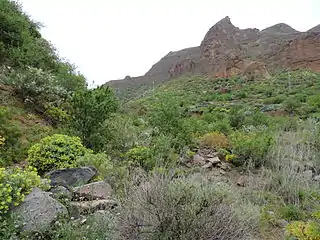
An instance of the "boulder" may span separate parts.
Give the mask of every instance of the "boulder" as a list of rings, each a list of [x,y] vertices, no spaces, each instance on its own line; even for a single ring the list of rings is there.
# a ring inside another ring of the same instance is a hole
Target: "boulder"
[[[51,181],[51,185],[54,186],[59,186],[75,187],[80,186],[84,184],[86,184],[97,174],[97,170],[95,168],[91,167],[82,167],[80,168],[74,168],[58,170],[55,170],[46,174],[46,178],[49,178]]]
[[[104,199],[108,199],[111,195],[112,193],[112,189],[110,185],[104,181],[98,181],[100,182],[96,182],[92,183],[79,187],[74,188],[74,199],[78,199],[81,200],[86,199],[93,200]]]
[[[52,193],[52,197],[59,200],[65,199],[63,200],[71,200],[73,195],[71,191],[67,188],[63,186],[57,186],[53,188],[49,191]]]
[[[308,180],[312,180],[313,175],[313,171],[312,170],[308,170],[303,172],[303,177]]]
[[[50,197],[48,193],[44,192],[37,188],[34,188],[30,194],[26,198],[24,202],[19,206],[13,210],[14,214],[17,214],[22,223],[22,231],[40,231],[49,228],[54,221],[58,219],[59,216],[63,216],[68,214],[67,208],[56,200]]]
[[[206,159],[214,165],[219,164],[217,163],[221,163],[221,159],[220,161],[219,157],[216,157],[212,158]]]
[[[195,165],[199,165],[201,166],[205,164],[206,162],[205,163],[205,158],[198,154],[197,154],[193,156],[193,162]]]
[[[96,212],[100,210],[109,210],[113,209],[118,205],[116,201],[112,200],[108,200],[104,199],[105,200],[101,200],[85,201],[80,202],[75,201],[71,202],[69,208],[69,212],[72,217],[77,218],[81,216],[82,215],[87,215]]]
[[[230,171],[231,169],[231,165],[230,164],[225,162],[222,162],[218,164],[218,167],[225,171]]]
[[[207,169],[212,167],[214,165],[210,162],[208,162],[208,163],[202,166],[202,168]]]
[[[320,183],[320,175],[316,176],[312,179],[315,181]]]

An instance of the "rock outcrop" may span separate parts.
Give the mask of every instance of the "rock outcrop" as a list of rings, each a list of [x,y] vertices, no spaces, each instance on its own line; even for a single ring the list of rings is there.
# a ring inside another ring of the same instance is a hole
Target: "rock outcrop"
[[[320,24],[318,25],[313,28],[307,31],[309,32],[313,32],[320,33]]]
[[[91,167],[82,167],[80,168],[74,168],[58,170],[55,170],[51,172],[46,174],[46,178],[50,179],[51,180],[50,185],[54,186],[77,187],[87,183],[97,174],[97,170],[95,168]]]
[[[50,197],[48,193],[44,192],[37,188],[34,188],[30,194],[26,198],[24,202],[18,207],[14,209],[14,213],[18,216],[22,223],[22,231],[36,231],[45,230],[50,228],[51,224],[60,217],[64,215],[68,215],[67,208],[56,200]]]
[[[283,22],[262,30],[254,29],[241,29],[233,25],[229,17],[225,17],[209,29],[199,47],[188,48],[175,52],[171,52],[164,57],[151,68],[144,76],[122,80],[111,81],[106,84],[119,91],[126,89],[130,89],[130,91],[141,90],[140,95],[144,91],[164,82],[184,74],[203,74],[215,77],[228,77],[236,75],[241,75],[245,77],[249,80],[255,79],[259,76],[264,79],[269,77],[270,70],[275,70],[281,68],[288,68],[292,69],[305,68],[315,71],[320,71],[320,24],[306,32],[299,32]]]

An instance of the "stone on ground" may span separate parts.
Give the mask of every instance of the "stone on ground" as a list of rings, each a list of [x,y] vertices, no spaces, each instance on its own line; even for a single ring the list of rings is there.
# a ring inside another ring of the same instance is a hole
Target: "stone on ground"
[[[30,194],[26,198],[24,202],[19,206],[13,210],[15,214],[17,214],[23,225],[22,230],[25,231],[40,231],[49,228],[54,221],[58,219],[59,216],[67,216],[68,212],[65,206],[64,206],[56,200],[50,197],[48,193],[42,191],[38,188],[34,188]]]
[[[100,182],[96,182],[92,183],[79,187],[74,188],[74,198],[78,200],[88,199],[90,200],[107,199],[111,196],[112,192],[112,189],[110,185],[104,181],[98,181]]]
[[[48,177],[51,181],[51,185],[54,186],[66,186],[75,187],[80,186],[87,183],[96,176],[97,172],[96,168],[90,167],[83,167],[79,168],[74,168],[58,170],[55,170],[45,175],[47,179]]]

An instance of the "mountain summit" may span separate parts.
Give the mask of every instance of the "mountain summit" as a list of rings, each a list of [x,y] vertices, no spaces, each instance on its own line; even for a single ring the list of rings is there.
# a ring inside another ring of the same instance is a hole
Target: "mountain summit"
[[[228,77],[236,75],[243,75],[250,79],[259,76],[268,77],[270,71],[283,68],[295,69],[300,68],[306,68],[316,71],[320,71],[320,24],[306,32],[300,32],[285,23],[280,23],[265,29],[261,31],[255,28],[241,29],[233,25],[229,16],[226,16],[209,29],[199,46],[185,49],[178,51],[169,53],[158,62],[143,76],[108,82],[107,85],[118,89],[122,89],[128,86],[149,84],[150,82],[154,84],[159,84],[170,79],[187,73],[194,74],[202,74],[214,77]]]

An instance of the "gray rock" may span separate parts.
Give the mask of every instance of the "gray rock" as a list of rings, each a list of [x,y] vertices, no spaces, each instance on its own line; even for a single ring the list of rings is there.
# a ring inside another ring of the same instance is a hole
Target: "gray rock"
[[[212,167],[214,165],[210,162],[208,162],[208,163],[202,166],[202,168],[207,169]]]
[[[278,221],[278,226],[282,228],[285,228],[289,223],[289,222],[283,219],[282,219]]]
[[[116,201],[112,200],[92,200],[94,201],[90,201],[76,202],[74,201],[70,203],[69,210],[70,215],[75,218],[79,218],[82,215],[87,215],[96,212],[100,210],[104,210],[113,209],[118,205]]]
[[[67,189],[66,187],[62,186],[57,186],[51,189],[52,197],[56,199],[66,199],[71,200],[73,196],[72,192]]]
[[[207,158],[214,158],[218,156],[218,152],[214,152],[216,153],[211,153],[206,155]]]
[[[193,156],[193,163],[197,165],[201,165],[200,166],[205,164],[206,162],[205,163],[205,158],[198,154],[197,154]]]
[[[206,159],[214,165],[219,164],[217,163],[221,163],[221,160],[217,157],[212,158]]]
[[[320,182],[320,175],[316,176],[312,179],[315,180],[313,181]]]
[[[111,196],[112,192],[112,189],[110,185],[104,181],[98,181],[100,182],[96,182],[92,183],[79,187],[74,188],[74,198],[82,200],[83,198],[91,200],[106,199],[107,199]]]
[[[59,216],[67,216],[68,212],[65,206],[64,206],[56,200],[50,197],[48,193],[44,192],[37,188],[34,188],[30,194],[26,198],[24,202],[19,206],[12,211],[19,217],[23,224],[22,231],[40,231],[49,228],[54,221],[58,219]]]
[[[47,179],[48,177],[51,181],[51,185],[54,186],[66,186],[75,187],[80,186],[87,183],[97,174],[97,170],[95,168],[91,167],[83,167],[79,168],[74,168],[59,170],[55,170],[45,175]]]
[[[230,171],[231,169],[231,168],[230,164],[224,162],[220,162],[222,163],[218,166],[223,170],[226,171]]]
[[[312,180],[313,175],[313,171],[311,170],[306,170],[308,171],[304,171],[303,174],[304,178],[306,178],[308,180]]]

